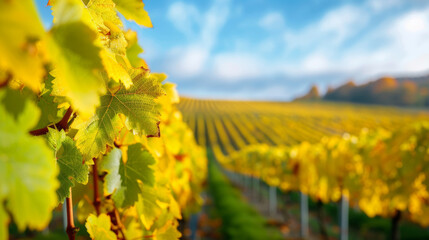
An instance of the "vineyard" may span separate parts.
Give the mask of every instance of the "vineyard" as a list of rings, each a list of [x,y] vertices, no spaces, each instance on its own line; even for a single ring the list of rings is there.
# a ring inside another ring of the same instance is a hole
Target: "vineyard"
[[[425,226],[429,225],[428,210],[429,197],[427,177],[429,172],[428,155],[428,112],[375,106],[371,107],[347,104],[321,103],[279,103],[200,100],[183,98],[179,108],[184,114],[184,119],[194,130],[199,143],[211,149],[216,159],[224,168],[233,172],[259,179],[285,192],[298,191],[321,204],[341,201],[353,208],[358,208],[370,217],[379,216],[395,219],[405,218]]]
[[[167,74],[153,72],[143,57],[139,40],[148,28],[154,28],[143,0],[49,0],[44,4],[31,0],[0,0],[0,240],[17,239],[173,240],[178,239],[342,239],[429,239],[429,110],[329,102],[322,99],[315,86],[311,94],[292,102],[201,100],[179,96],[176,85],[167,81]],[[183,76],[199,71],[211,62],[200,63],[186,70],[183,63],[193,65],[196,57],[203,62],[214,50],[216,36],[226,21],[218,12],[229,12],[221,6],[228,5],[228,1],[218,1],[205,13],[199,13],[193,6],[179,2],[173,3],[167,11],[155,11],[155,16],[166,15],[179,32],[191,33],[186,40],[197,38],[191,27],[201,27],[203,45],[173,47],[171,52],[162,52],[170,57],[179,56],[175,61],[165,61],[177,65],[167,71],[183,70]],[[404,106],[420,106],[429,102],[428,90],[414,82],[386,78],[378,82],[357,88],[369,91],[381,102],[396,100]],[[216,58],[214,63],[225,76],[234,77],[223,64],[223,58]],[[427,78],[414,78],[423,87]],[[364,93],[360,102],[371,101]],[[269,22],[283,18],[276,14]],[[164,61],[152,56],[155,64]],[[247,74],[247,68],[239,66],[241,72]],[[167,34],[170,41],[176,37]],[[191,15],[183,16],[188,9]]]

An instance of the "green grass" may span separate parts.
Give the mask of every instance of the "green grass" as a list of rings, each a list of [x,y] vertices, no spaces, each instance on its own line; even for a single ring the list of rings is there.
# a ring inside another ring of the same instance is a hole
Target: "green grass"
[[[239,191],[231,185],[227,179],[221,172],[219,168],[213,160],[211,160],[209,166],[209,190],[213,200],[216,213],[221,219],[222,221],[221,231],[225,239],[246,239],[250,240],[271,239],[283,239],[279,230],[268,225],[265,219],[243,199]]]

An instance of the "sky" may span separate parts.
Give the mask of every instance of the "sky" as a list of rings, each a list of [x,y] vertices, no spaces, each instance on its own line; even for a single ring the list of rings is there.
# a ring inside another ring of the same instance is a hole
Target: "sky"
[[[126,21],[125,27],[138,31],[139,42],[145,52],[141,55],[147,62],[152,72],[164,72],[169,76],[167,81],[176,83],[181,95],[200,98],[256,100],[290,100],[307,92],[314,83],[323,92],[329,87],[336,87],[350,80],[361,83],[377,79],[382,76],[418,76],[429,74],[429,1],[423,0],[229,0],[144,0],[145,6],[154,25],[151,29],[138,26],[133,22]],[[51,26],[52,17],[46,0],[37,0],[38,8],[42,15],[42,19],[46,27]]]

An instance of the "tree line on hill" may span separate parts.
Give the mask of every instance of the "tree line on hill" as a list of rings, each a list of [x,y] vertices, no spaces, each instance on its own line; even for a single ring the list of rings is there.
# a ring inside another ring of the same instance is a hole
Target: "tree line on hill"
[[[352,80],[336,88],[329,88],[325,94],[321,95],[316,85],[313,85],[307,94],[297,98],[293,101],[315,101],[319,100],[351,102],[356,103],[369,104],[392,105],[412,107],[424,107],[429,106],[429,76],[424,77],[414,78],[402,78],[384,77],[374,81],[360,85],[356,85]]]

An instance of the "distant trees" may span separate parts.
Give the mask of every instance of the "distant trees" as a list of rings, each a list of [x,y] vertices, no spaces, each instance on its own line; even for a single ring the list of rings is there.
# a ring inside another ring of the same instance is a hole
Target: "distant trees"
[[[333,101],[344,101],[360,103],[389,105],[408,106],[429,106],[429,87],[425,86],[429,80],[417,82],[416,81],[401,79],[399,82],[397,79],[390,77],[384,77],[374,81],[361,85],[357,85],[352,81],[347,82],[347,83],[335,89],[328,90],[323,99]]]
[[[305,101],[320,100],[321,96],[320,97],[320,93],[316,85],[312,85],[308,93],[300,97],[295,99],[295,101]]]

